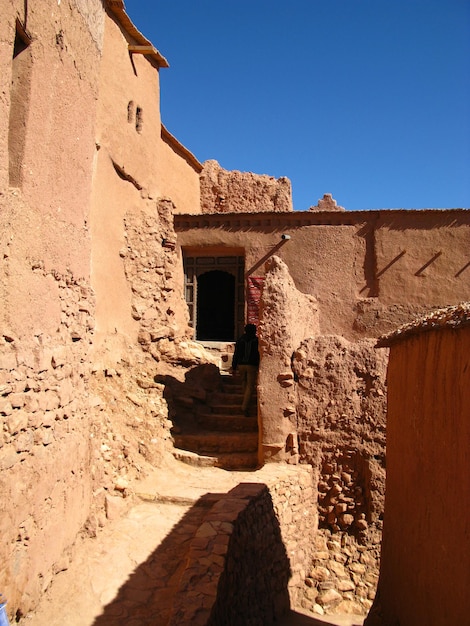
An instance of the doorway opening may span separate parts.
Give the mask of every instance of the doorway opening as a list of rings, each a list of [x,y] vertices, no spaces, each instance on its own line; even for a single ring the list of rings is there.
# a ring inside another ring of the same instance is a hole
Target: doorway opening
[[[234,329],[235,277],[226,271],[214,270],[199,275],[197,279],[197,290],[198,294],[196,315],[197,323],[196,339],[203,341],[234,341]]]
[[[185,298],[188,306],[190,317],[190,323],[195,330],[195,340],[205,342],[233,342],[243,331],[245,316],[244,256],[214,256],[184,256],[185,286]]]

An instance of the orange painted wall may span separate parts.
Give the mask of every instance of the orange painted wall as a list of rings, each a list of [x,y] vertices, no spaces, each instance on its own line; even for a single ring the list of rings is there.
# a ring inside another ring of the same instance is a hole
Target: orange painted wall
[[[470,420],[470,325],[462,328],[435,330],[406,338],[391,346],[388,373],[387,474],[386,481],[385,514],[381,569],[377,603],[383,614],[381,624],[390,626],[398,623],[402,626],[444,626],[468,623],[470,572]]]

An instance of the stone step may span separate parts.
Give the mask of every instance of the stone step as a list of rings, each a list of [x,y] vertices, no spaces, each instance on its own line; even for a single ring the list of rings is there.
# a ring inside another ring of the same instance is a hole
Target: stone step
[[[195,433],[183,433],[174,435],[174,446],[181,449],[204,454],[205,455],[216,455],[220,453],[247,452],[256,452],[258,448],[258,432],[247,432],[237,433],[231,432],[223,433],[211,431]]]
[[[210,431],[225,432],[257,432],[258,428],[256,410],[249,416],[240,415],[240,408],[238,405],[233,413],[205,412],[199,414],[197,420],[202,429]]]
[[[227,453],[220,453],[216,455],[204,455],[189,451],[174,448],[173,452],[173,456],[178,460],[194,467],[216,467],[227,470],[252,470],[258,468],[258,457],[257,452],[247,452],[241,453],[237,452]]]
[[[202,414],[209,414],[213,413],[222,416],[238,416],[242,415],[241,402],[234,404],[213,404],[199,411],[198,416]],[[256,404],[252,399],[250,402],[250,413],[256,414]]]
[[[211,405],[230,404],[236,404],[240,405],[243,398],[243,394],[240,387],[240,392],[238,393],[230,391],[222,392],[224,391],[219,391],[212,393],[208,401]]]

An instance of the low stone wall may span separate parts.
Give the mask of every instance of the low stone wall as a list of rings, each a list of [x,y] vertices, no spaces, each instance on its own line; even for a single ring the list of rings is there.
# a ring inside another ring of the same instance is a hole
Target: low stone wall
[[[171,624],[227,624],[272,623],[289,610],[290,605],[295,605],[304,584],[304,579],[310,563],[317,523],[312,471],[310,467],[293,467],[279,466],[279,478],[268,485],[264,483],[241,483],[213,506],[193,540],[189,556],[189,562],[182,579],[179,592],[175,600]]]

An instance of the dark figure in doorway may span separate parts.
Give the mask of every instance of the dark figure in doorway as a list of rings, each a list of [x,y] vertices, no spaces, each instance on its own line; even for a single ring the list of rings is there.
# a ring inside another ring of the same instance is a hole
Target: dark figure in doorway
[[[245,327],[245,333],[237,340],[232,361],[232,373],[235,375],[238,371],[241,377],[243,392],[243,397],[242,410],[245,415],[248,415],[248,406],[256,384],[260,358],[258,347],[258,339],[256,333],[256,326],[248,323]]]

